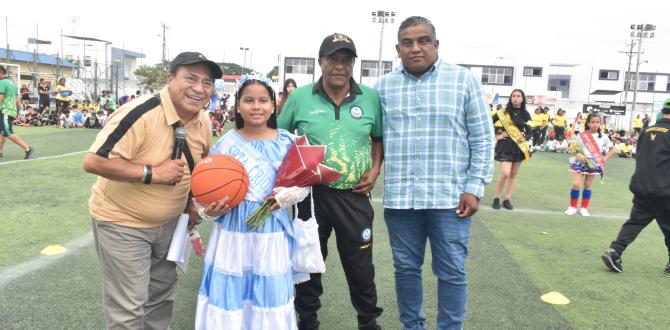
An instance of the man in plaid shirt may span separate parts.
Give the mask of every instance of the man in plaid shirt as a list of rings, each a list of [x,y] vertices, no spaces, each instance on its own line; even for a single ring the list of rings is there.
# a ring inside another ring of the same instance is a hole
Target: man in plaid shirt
[[[485,96],[477,76],[465,68],[445,63],[438,55],[439,44],[433,24],[426,18],[414,16],[405,20],[399,27],[396,49],[403,65],[380,79],[376,87],[379,93],[383,110],[383,130],[385,169],[384,214],[389,233],[394,260],[396,288],[400,317],[404,329],[425,329],[425,315],[422,309],[422,280],[421,271],[427,238],[430,239],[434,272],[438,279],[438,329],[462,329],[466,311],[467,291],[465,264],[472,216],[478,209],[485,185],[492,181],[494,132]]]

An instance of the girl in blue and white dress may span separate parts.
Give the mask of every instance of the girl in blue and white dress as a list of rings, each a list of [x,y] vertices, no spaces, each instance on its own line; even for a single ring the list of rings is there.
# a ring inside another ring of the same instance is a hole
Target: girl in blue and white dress
[[[209,205],[203,212],[208,216],[218,216],[214,223],[207,249],[197,301],[195,323],[195,329],[297,329],[294,305],[294,283],[309,280],[309,274],[296,273],[292,269],[291,257],[296,245],[288,212],[284,209],[274,211],[260,229],[252,229],[244,223],[253,212],[257,210],[272,190],[276,171],[295,139],[294,135],[282,129],[277,129],[274,91],[263,78],[243,76],[236,94],[235,115],[236,130],[228,131],[210,150],[210,154],[222,154],[231,155],[243,163],[249,176],[249,188],[243,202],[233,209],[228,209],[224,200]]]
[[[566,215],[573,215],[578,212],[583,216],[590,216],[588,208],[592,194],[591,188],[594,176],[603,174],[605,161],[615,154],[616,150],[608,136],[600,131],[601,120],[600,116],[593,114],[589,114],[585,122],[585,126],[583,132],[575,136],[576,143],[581,144],[583,151],[575,154],[575,156],[570,158],[570,171],[574,173],[570,195],[570,205],[565,212]],[[581,208],[577,209],[579,198],[579,190],[583,183]],[[604,158],[602,154],[605,150],[608,151]],[[591,166],[587,166],[587,161]]]

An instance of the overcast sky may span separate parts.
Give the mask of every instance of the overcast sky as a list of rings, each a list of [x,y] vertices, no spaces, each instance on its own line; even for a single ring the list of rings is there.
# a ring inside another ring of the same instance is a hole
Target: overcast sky
[[[215,60],[242,64],[244,55],[239,47],[248,47],[247,65],[265,73],[278,63],[278,56],[316,56],[321,41],[328,33],[339,32],[349,35],[355,42],[361,59],[378,59],[380,25],[372,23],[371,11],[381,10],[396,11],[396,22],[385,26],[383,52],[385,60],[395,59],[396,31],[400,22],[408,16],[419,15],[431,19],[436,26],[440,55],[450,62],[476,64],[507,63],[531,64],[536,63],[568,63],[583,64],[606,63],[625,67],[628,57],[617,52],[627,50],[626,44],[630,42],[630,24],[648,23],[657,25],[656,38],[643,40],[643,60],[649,61],[640,70],[670,72],[670,25],[668,1],[591,1],[585,0],[537,1],[491,1],[469,0],[455,2],[438,0],[309,1],[303,0],[263,1],[228,0],[208,1],[125,1],[68,0],[64,2],[42,1],[3,1],[3,13],[12,13],[0,24],[2,47],[6,47],[8,33],[10,48],[32,51],[35,45],[27,45],[27,38],[36,36],[36,24],[39,24],[39,38],[52,41],[53,45],[40,45],[40,51],[53,54],[60,52],[61,44],[60,32],[109,40],[113,46],[146,54],[143,64],[158,63],[161,57],[161,22],[168,24],[167,46],[171,58],[182,51],[196,50]],[[104,44],[94,44],[85,51],[104,61]],[[63,39],[64,48],[72,47],[83,48],[80,41]]]

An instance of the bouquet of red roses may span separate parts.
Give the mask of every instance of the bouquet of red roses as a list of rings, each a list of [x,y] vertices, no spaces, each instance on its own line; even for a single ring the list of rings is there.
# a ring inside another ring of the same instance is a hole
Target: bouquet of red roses
[[[328,183],[336,181],[343,174],[321,163],[325,157],[326,146],[322,145],[309,146],[309,142],[305,136],[298,136],[295,141],[288,151],[277,172],[272,195],[268,197],[275,197],[267,200],[246,220],[246,224],[255,229],[262,227],[265,223],[275,203],[279,204],[282,209],[303,200],[308,195],[310,191],[309,187],[314,185]]]

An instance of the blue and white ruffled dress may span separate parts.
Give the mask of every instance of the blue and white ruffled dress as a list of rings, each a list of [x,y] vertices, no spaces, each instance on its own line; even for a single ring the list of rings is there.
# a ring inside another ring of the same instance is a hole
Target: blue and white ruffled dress
[[[583,163],[577,160],[574,156],[569,158],[569,171],[575,173],[594,176],[595,175],[603,175],[603,169],[598,164],[595,157],[587,147],[584,141],[580,135],[576,138],[579,144],[581,143],[585,152],[584,157],[589,160],[595,165],[595,168],[589,168]],[[598,133],[594,133],[588,132],[591,134],[599,149],[598,151],[605,150],[609,150],[613,145],[611,141],[607,135],[601,133],[599,138]]]
[[[252,213],[260,207],[264,197],[270,194],[277,169],[294,139],[292,134],[280,128],[277,139],[267,140],[246,141],[235,131],[229,132],[214,145],[209,154],[226,154],[234,156],[244,164],[249,174],[250,187],[244,201],[238,206],[215,221],[208,243],[197,301],[195,324],[195,329],[297,329],[294,305],[294,283],[309,280],[309,274],[295,273],[292,268],[291,257],[296,245],[291,222],[287,211],[283,209],[273,212],[263,227],[256,230],[251,229],[244,223]]]

